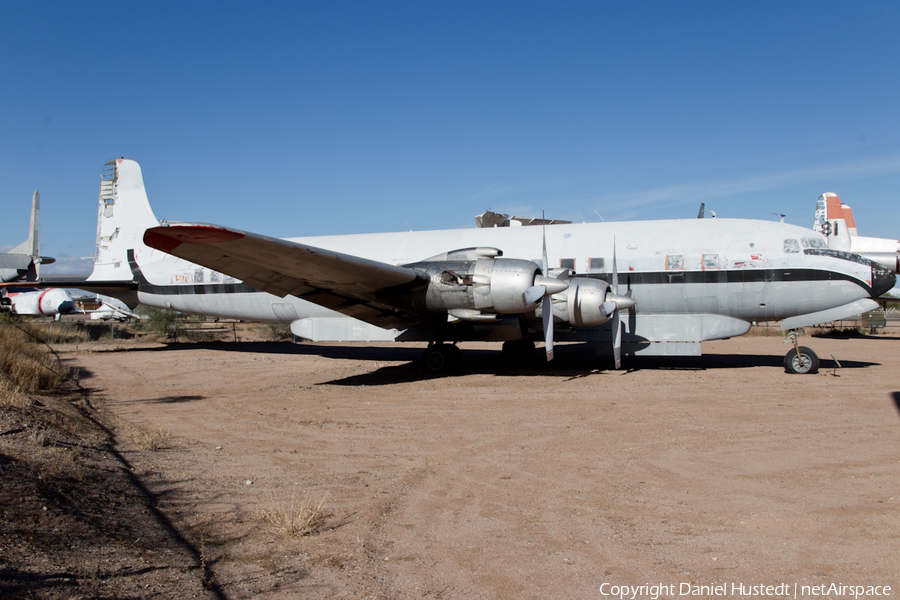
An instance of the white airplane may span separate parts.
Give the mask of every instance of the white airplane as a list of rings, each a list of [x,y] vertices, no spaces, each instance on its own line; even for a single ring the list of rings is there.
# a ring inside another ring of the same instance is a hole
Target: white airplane
[[[108,296],[98,294],[94,299],[94,303],[99,303],[99,307],[91,310],[86,309],[81,312],[89,315],[91,320],[99,320],[108,321],[112,320],[119,321],[125,321],[131,319],[142,319],[142,316],[131,311],[127,305],[119,299]]]
[[[54,316],[58,319],[60,315],[77,312],[75,302],[68,290],[60,288],[47,288],[42,290],[17,292],[8,292],[4,288],[2,300],[3,307],[16,315],[25,316]]]
[[[9,252],[0,254],[0,282],[7,282],[25,278],[29,281],[35,281],[39,279],[39,265],[56,262],[54,258],[40,256],[39,230],[39,215],[40,205],[39,194],[36,190],[33,195],[30,227],[28,239],[14,248]]]
[[[837,194],[827,192],[818,198],[813,229],[826,236],[829,248],[853,252],[886,266],[896,274],[900,268],[900,240],[859,236],[851,206],[841,202]],[[900,299],[900,286],[895,286],[883,294],[882,298]]]
[[[138,163],[123,158],[106,164],[101,180],[97,249],[94,270],[82,287],[118,297],[132,307],[140,303],[184,312],[261,321],[290,323],[294,335],[313,340],[429,340],[425,366],[438,372],[456,356],[456,341],[504,341],[504,350],[533,349],[534,340],[544,338],[548,360],[553,358],[553,338],[595,342],[598,349],[612,354],[619,369],[621,355],[700,355],[700,342],[743,335],[755,321],[779,320],[785,331],[857,315],[879,306],[873,299],[894,285],[894,275],[883,266],[851,253],[829,249],[824,236],[797,226],[766,221],[717,218],[472,229],[278,239],[217,225],[158,222],[150,206]],[[815,372],[819,363],[814,351],[795,344],[784,364],[789,372]]]

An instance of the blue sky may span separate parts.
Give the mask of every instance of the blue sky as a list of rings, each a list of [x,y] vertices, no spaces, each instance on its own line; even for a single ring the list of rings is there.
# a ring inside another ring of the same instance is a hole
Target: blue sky
[[[58,272],[94,251],[99,175],[104,162],[122,156],[138,160],[158,219],[213,222],[279,237],[474,226],[473,216],[487,210],[589,221],[694,217],[701,201],[720,216],[774,219],[786,212],[788,222],[811,227],[817,196],[832,190],[853,207],[861,235],[900,238],[900,4],[885,2],[289,2],[0,2],[0,201],[5,210],[0,227],[0,246],[13,246],[26,238],[31,193],[41,191],[43,252],[60,260]]]

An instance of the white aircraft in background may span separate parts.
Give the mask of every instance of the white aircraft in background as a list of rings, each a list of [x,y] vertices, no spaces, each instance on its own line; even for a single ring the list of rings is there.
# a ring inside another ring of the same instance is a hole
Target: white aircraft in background
[[[900,268],[900,240],[884,238],[876,238],[859,236],[852,210],[849,205],[841,202],[837,194],[828,192],[818,198],[813,229],[826,236],[829,248],[851,252],[861,255],[885,266],[897,273]],[[896,286],[882,294],[882,298],[900,299],[900,287]]]
[[[2,305],[14,314],[22,316],[54,316],[58,319],[61,315],[79,312],[76,308],[75,300],[67,289],[57,288],[47,288],[42,290],[15,292],[8,292],[4,288],[2,298]]]
[[[39,279],[39,265],[56,262],[54,258],[40,256],[39,229],[39,215],[40,205],[39,194],[36,190],[33,195],[30,226],[28,239],[8,252],[0,254],[0,282],[8,282],[24,278],[28,281],[35,281]]]
[[[89,315],[91,320],[116,321],[126,321],[130,319],[142,319],[142,316],[131,311],[127,305],[119,299],[108,296],[98,294],[92,295],[93,303],[100,305],[95,309],[85,309],[80,311]]]
[[[47,288],[40,290],[13,291],[3,288],[0,303],[2,309],[19,316],[53,316],[58,320],[61,315],[78,314],[88,314],[92,320],[112,320],[123,321],[133,318],[138,319],[143,318],[131,311],[125,303],[116,298],[95,294],[89,294],[81,290],[73,290],[62,288]],[[87,309],[79,307],[79,303],[97,305],[96,309]]]
[[[829,249],[824,236],[799,226],[763,221],[718,218],[515,227],[278,239],[216,225],[157,222],[150,206],[138,163],[121,159],[107,163],[101,176],[96,260],[92,274],[80,287],[116,296],[132,307],[139,303],[191,313],[290,324],[295,335],[312,340],[429,340],[425,363],[431,370],[441,370],[455,354],[458,341],[501,341],[509,351],[533,348],[534,340],[544,338],[548,359],[552,358],[554,336],[567,340],[590,341],[612,354],[619,368],[621,355],[698,355],[702,341],[743,335],[754,321],[778,320],[785,331],[854,316],[877,307],[876,298],[895,284],[894,274],[883,266],[849,252]],[[784,362],[788,372],[814,372],[819,362],[814,352],[795,343]]]

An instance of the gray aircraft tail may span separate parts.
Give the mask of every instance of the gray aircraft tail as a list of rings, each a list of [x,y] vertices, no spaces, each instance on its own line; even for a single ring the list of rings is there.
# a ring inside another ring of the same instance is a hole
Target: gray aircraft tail
[[[40,265],[54,263],[55,259],[48,257],[41,257],[40,253],[39,224],[40,200],[37,189],[33,195],[29,234],[28,239],[5,254],[0,261],[0,270],[4,271],[2,280],[16,279],[24,274],[27,281],[38,281]],[[7,272],[15,269],[14,273]]]

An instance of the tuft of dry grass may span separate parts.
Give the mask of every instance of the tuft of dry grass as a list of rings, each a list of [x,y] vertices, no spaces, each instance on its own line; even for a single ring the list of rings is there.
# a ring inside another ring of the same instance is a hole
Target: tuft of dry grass
[[[167,430],[159,429],[148,430],[146,429],[136,429],[130,433],[129,437],[134,446],[141,450],[148,451],[156,451],[164,448],[169,445],[172,436]]]
[[[33,337],[13,325],[2,325],[0,329],[0,389],[24,394],[57,390],[69,375],[69,371],[59,365],[46,346],[36,343]]]
[[[323,525],[327,515],[324,509],[327,498],[327,494],[316,504],[309,497],[298,501],[293,493],[289,501],[277,501],[273,499],[267,506],[261,507],[261,519],[271,527],[275,532],[291,537],[301,537],[315,532]]]
[[[30,396],[21,393],[19,388],[10,389],[12,386],[0,376],[0,403],[23,410],[29,409],[34,405],[34,401]]]

